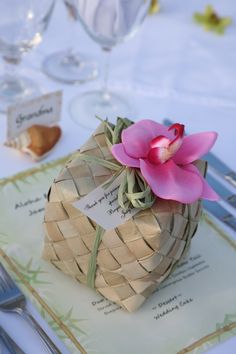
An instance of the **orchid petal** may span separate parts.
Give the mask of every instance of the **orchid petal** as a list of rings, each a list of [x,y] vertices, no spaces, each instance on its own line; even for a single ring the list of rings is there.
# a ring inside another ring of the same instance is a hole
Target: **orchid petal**
[[[115,158],[118,161],[123,165],[131,167],[140,167],[140,165],[139,160],[131,157],[127,154],[122,143],[118,144],[116,144],[112,146],[111,150],[112,154]]]
[[[140,159],[140,165],[141,173],[151,188],[154,193],[159,197],[165,199],[175,200],[184,203],[192,203],[201,197],[203,188],[203,184],[201,179],[198,174],[194,173],[194,172],[183,169],[175,164],[172,160],[160,165],[153,165],[146,160]]]
[[[163,125],[151,120],[142,120],[134,124],[129,127],[122,132],[122,142],[124,146],[126,152],[130,157],[137,158],[145,158],[149,152],[150,146],[150,141],[159,135],[163,135],[170,139],[172,139],[174,136],[173,132],[168,131],[168,128]]]
[[[185,165],[197,160],[207,153],[211,148],[214,144],[217,137],[217,133],[213,132],[202,132],[204,133],[200,133],[191,135],[184,137],[182,144],[179,149],[173,157],[173,161],[174,160],[176,164],[180,164]]]
[[[202,181],[203,185],[203,189],[201,197],[203,199],[211,200],[212,201],[216,201],[220,199],[219,195],[214,191],[201,174],[196,166],[195,166],[191,164],[189,165],[183,166],[184,169],[190,171],[194,172],[194,173],[198,174]]]

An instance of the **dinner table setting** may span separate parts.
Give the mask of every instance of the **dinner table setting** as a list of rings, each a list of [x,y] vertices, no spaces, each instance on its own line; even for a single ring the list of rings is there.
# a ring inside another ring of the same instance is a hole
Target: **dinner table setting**
[[[0,254],[0,354],[67,354],[71,353],[94,354],[182,354],[187,353],[232,354],[236,352],[236,254],[236,64],[236,3],[232,0],[223,1],[139,0],[0,0]]]

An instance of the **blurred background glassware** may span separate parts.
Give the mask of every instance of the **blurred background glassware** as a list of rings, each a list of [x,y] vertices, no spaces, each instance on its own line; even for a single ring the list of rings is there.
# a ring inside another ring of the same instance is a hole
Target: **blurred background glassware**
[[[37,95],[40,91],[38,85],[32,80],[30,78],[18,75],[18,68],[23,55],[36,46],[42,41],[42,35],[48,25],[54,6],[55,0],[0,0],[0,52],[5,64],[5,72],[0,78],[0,111],[5,112],[8,106]]]
[[[53,79],[66,83],[70,84],[77,83],[83,83],[90,80],[96,78],[98,73],[96,64],[84,55],[73,49],[73,45],[66,50],[60,51],[52,54],[45,58],[42,65],[43,72]],[[76,27],[78,24],[78,19],[77,0],[63,0],[64,3],[69,15],[70,20],[70,29],[71,35],[68,39],[75,42]]]
[[[83,0],[76,0],[77,4],[78,16],[84,28],[91,38],[100,45],[107,58],[104,69],[103,85],[100,90],[85,93],[73,99],[70,106],[70,110],[72,118],[76,123],[88,129],[94,129],[95,122],[94,117],[96,115],[106,118],[113,119],[118,115],[129,116],[133,110],[124,98],[116,93],[111,92],[108,88],[108,73],[109,69],[108,56],[114,46],[133,36],[140,26],[148,13],[151,0],[96,0],[89,1]],[[88,118],[84,124],[81,120],[81,117]]]

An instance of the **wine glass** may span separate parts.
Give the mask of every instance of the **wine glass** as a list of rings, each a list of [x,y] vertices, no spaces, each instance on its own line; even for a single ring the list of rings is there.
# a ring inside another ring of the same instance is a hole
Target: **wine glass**
[[[54,6],[55,0],[0,0],[0,51],[5,64],[5,73],[0,78],[0,111],[5,112],[8,106],[37,95],[40,91],[37,84],[32,80],[30,78],[18,75],[17,69],[23,55],[36,46],[42,41],[42,35],[48,25]]]
[[[94,0],[90,1],[82,0],[77,0],[77,6],[78,16],[84,28],[91,38],[99,44],[108,58],[108,55],[114,46],[134,35],[142,23],[149,10],[151,0]],[[127,101],[121,96],[110,91],[107,84],[108,80],[108,72],[109,64],[107,59],[104,70],[103,84],[101,90],[89,92],[83,94],[73,99],[70,106],[70,110],[72,118],[76,123],[83,126],[88,129],[94,129],[95,120],[92,118],[96,115],[103,117],[109,117],[112,121],[119,115],[128,116],[132,110]],[[86,122],[81,121],[81,117],[87,118]]]
[[[92,61],[85,57],[85,55],[79,53],[73,49],[73,45],[66,50],[63,50],[52,54],[45,58],[42,65],[43,72],[53,79],[66,83],[70,84],[77,83],[83,83],[92,79],[96,78],[98,73],[96,64]],[[74,41],[74,36],[76,32],[75,26],[77,26],[78,14],[76,4],[76,0],[63,0],[65,6],[68,12],[69,18],[71,19],[70,28],[71,36],[70,34],[70,39]]]

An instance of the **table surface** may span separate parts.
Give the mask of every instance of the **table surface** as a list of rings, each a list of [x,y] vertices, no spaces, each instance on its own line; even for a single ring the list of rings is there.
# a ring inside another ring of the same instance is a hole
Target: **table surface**
[[[236,43],[235,39],[236,31],[235,21],[227,30],[224,36],[219,36],[206,32],[200,27],[194,24],[192,17],[193,12],[203,10],[208,1],[202,0],[184,2],[180,0],[161,2],[161,12],[155,16],[148,17],[134,38],[114,48],[111,58],[109,85],[116,92],[121,92],[132,104],[136,112],[130,119],[137,120],[143,118],[148,118],[160,121],[167,117],[174,121],[185,124],[189,133],[211,130],[219,132],[219,137],[212,151],[231,168],[236,170],[236,161],[234,154],[236,131],[235,115],[236,111]],[[62,2],[58,0],[51,22],[41,45],[25,57],[21,69],[26,75],[34,78],[40,85],[44,93],[63,89],[63,103],[61,123],[63,134],[62,140],[44,162],[52,160],[70,153],[78,148],[88,137],[90,132],[75,124],[70,118],[69,107],[71,101],[75,96],[100,86],[100,79],[81,85],[65,85],[47,78],[41,71],[42,60],[48,55],[56,51],[72,47],[94,60],[101,66],[103,56],[99,46],[86,35],[78,23],[75,29],[70,23]],[[4,147],[1,143],[0,150],[0,177],[5,177],[38,165],[28,158],[11,149]],[[225,2],[215,0],[214,5],[220,14],[236,18],[236,3],[232,0]],[[209,353],[235,353],[236,339],[234,338],[212,349]],[[0,140],[2,144],[6,139],[6,115],[0,115],[1,125]],[[37,340],[36,336],[32,335],[31,344],[35,350]],[[82,122],[94,117],[80,117]],[[4,70],[2,62],[0,70]],[[26,353],[31,351],[26,347]],[[61,350],[65,353],[62,345]]]

